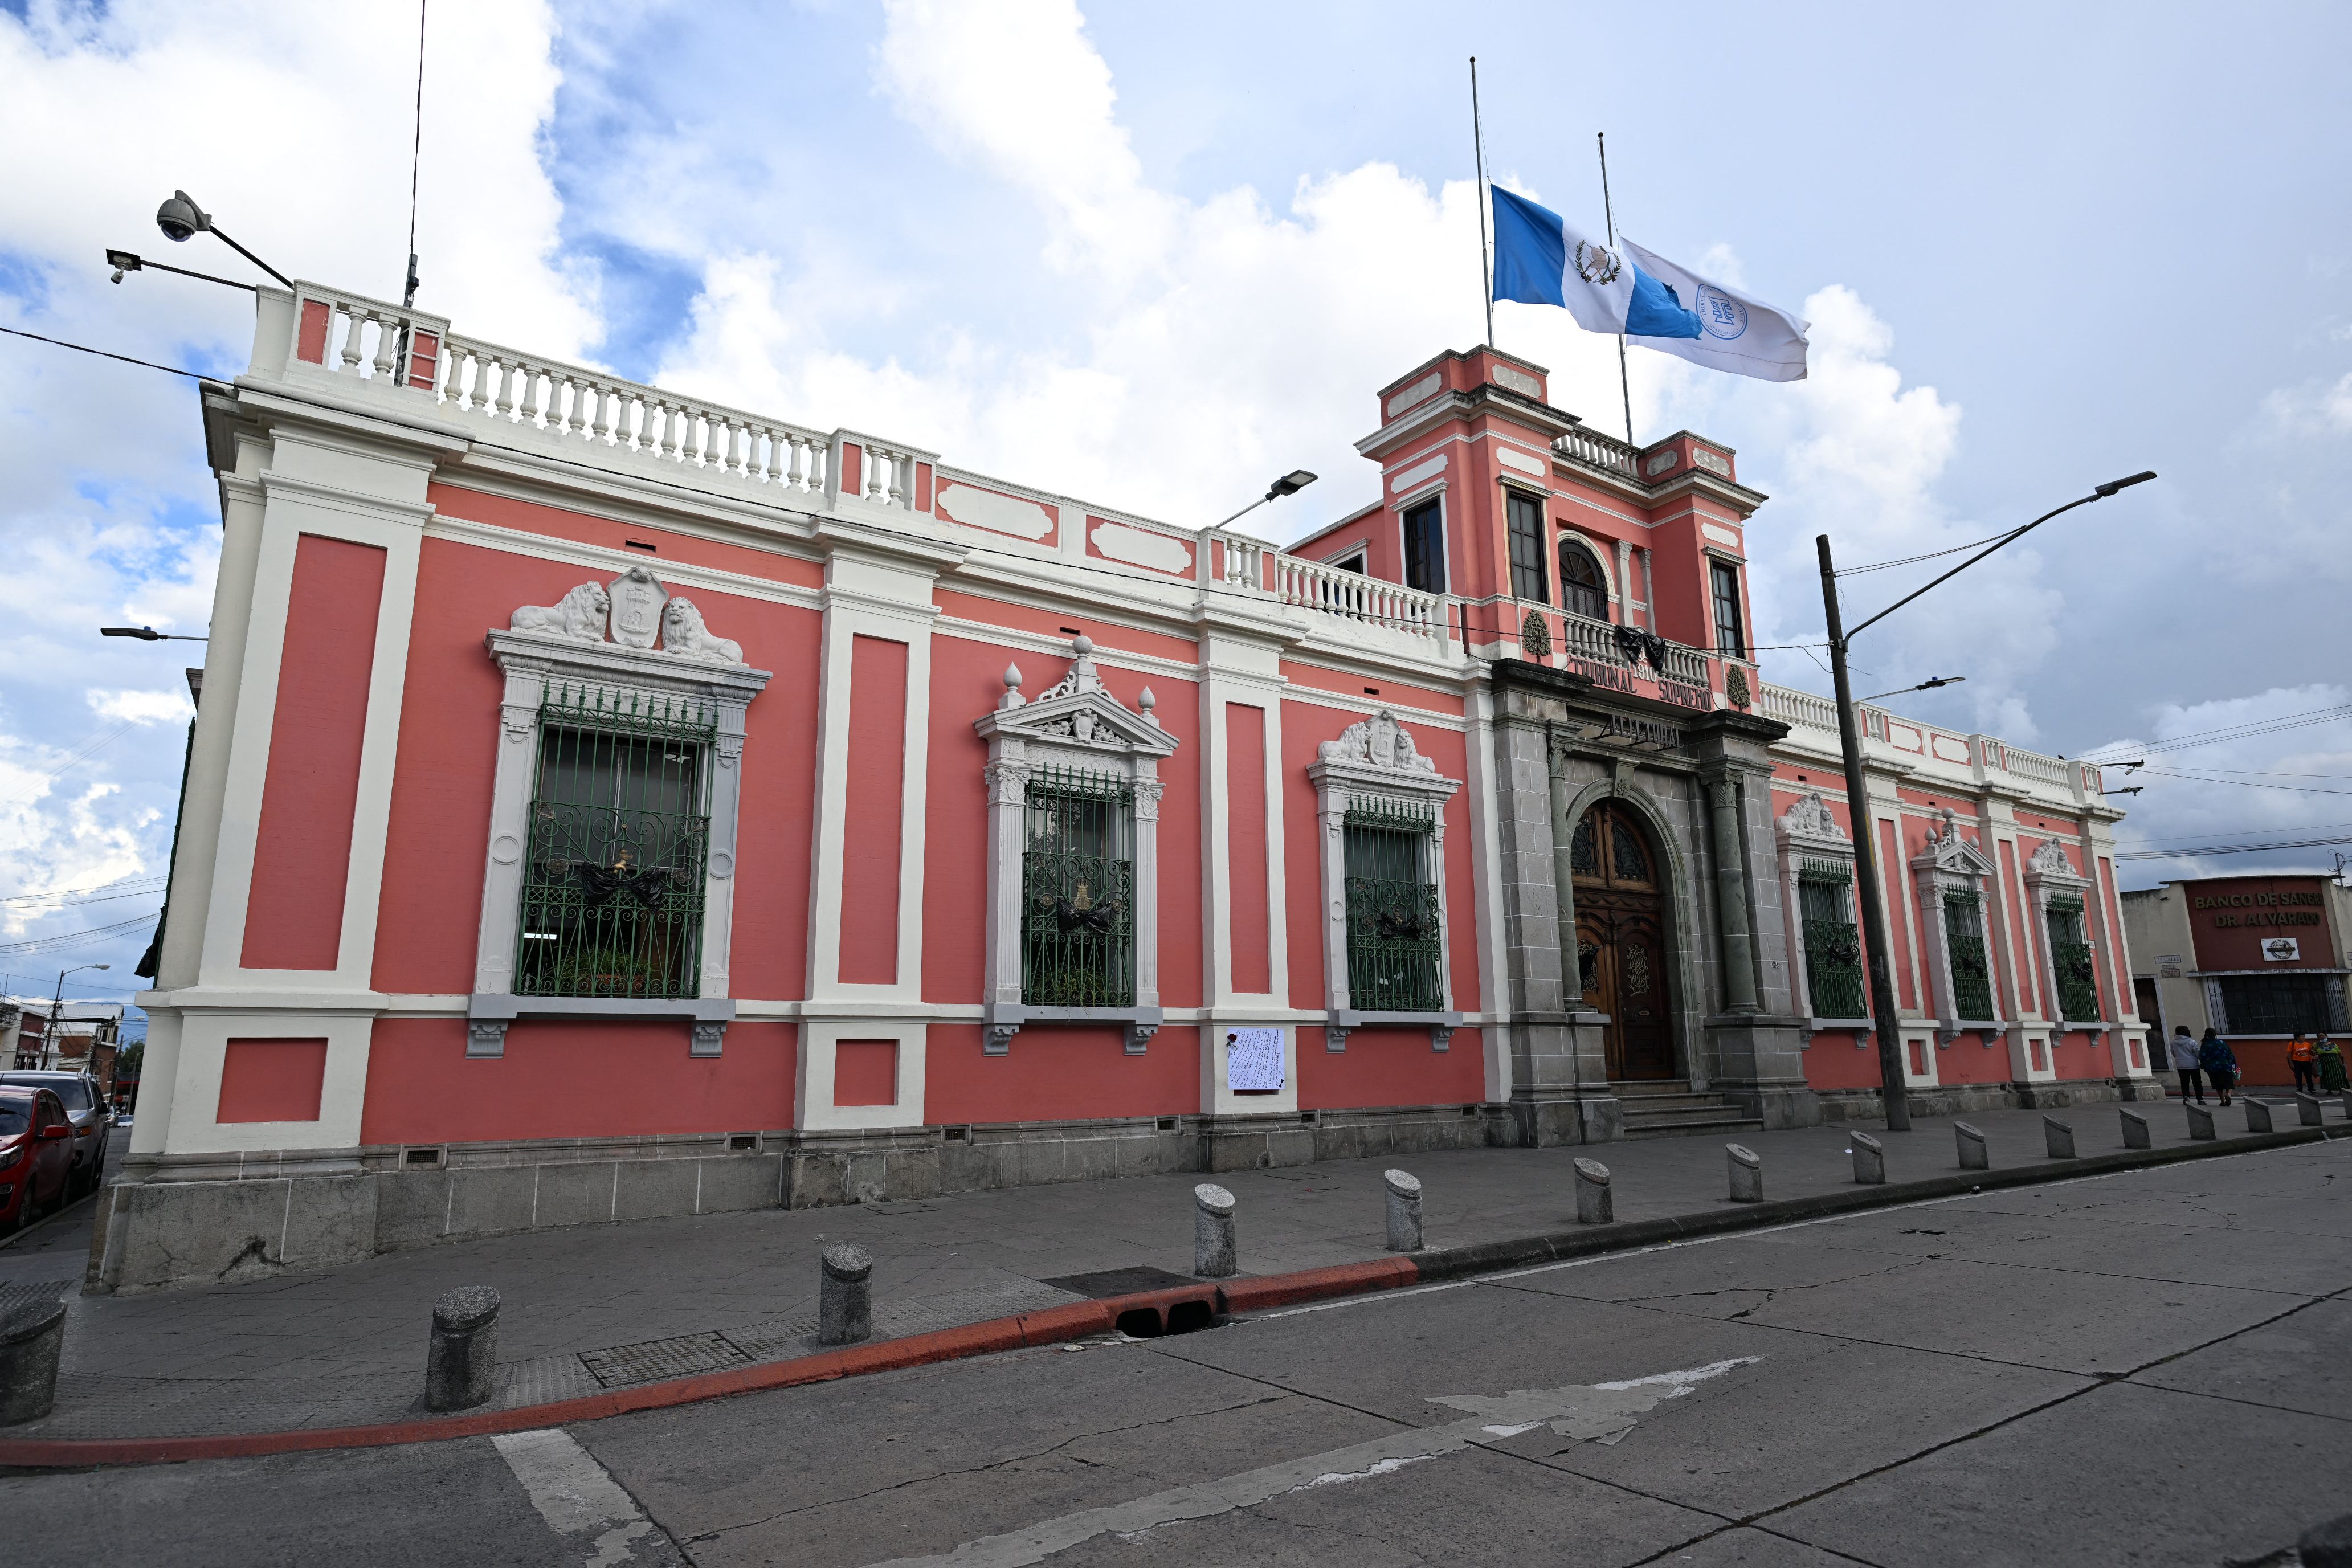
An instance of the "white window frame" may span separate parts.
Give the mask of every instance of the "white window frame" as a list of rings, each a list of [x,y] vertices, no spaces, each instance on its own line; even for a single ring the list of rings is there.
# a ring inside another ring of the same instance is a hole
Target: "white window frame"
[[[1840,827],[1819,792],[1806,792],[1774,823],[1780,859],[1781,895],[1790,942],[1793,987],[1806,1048],[1816,1033],[1832,1030],[1853,1031],[1858,1046],[1867,1046],[1875,1026],[1867,1016],[1858,1018],[1832,1018],[1821,1016],[1811,994],[1800,879],[1805,859],[1842,864],[1848,874],[1851,900],[1858,900],[1862,892],[1855,872],[1855,850],[1851,837]],[[1858,902],[1854,904],[1859,931]]]
[[[1433,1052],[1445,1052],[1463,1017],[1454,1005],[1451,982],[1452,935],[1444,858],[1444,806],[1461,784],[1438,773],[1433,761],[1420,754],[1410,734],[1388,709],[1347,727],[1337,739],[1322,742],[1307,775],[1317,790],[1322,888],[1328,915],[1324,922],[1327,989],[1326,1046],[1330,1053],[1343,1053],[1349,1035],[1360,1027],[1396,1024],[1429,1027]],[[1355,1008],[1349,985],[1345,871],[1345,818],[1351,797],[1382,798],[1431,813],[1430,872],[1436,889],[1440,924],[1439,950],[1443,1008],[1438,1014],[1370,1011]]]
[[[1118,1024],[1124,1026],[1126,1054],[1142,1055],[1164,1019],[1157,980],[1157,828],[1162,787],[1157,767],[1179,744],[1152,718],[1155,699],[1148,687],[1140,693],[1141,716],[1127,710],[1105,688],[1094,666],[1090,638],[1073,638],[1074,661],[1062,679],[1035,700],[1024,699],[1018,665],[1007,667],[998,708],[973,724],[990,750],[983,773],[988,800],[986,944],[984,963],[983,1053],[992,1056],[1008,1055],[1014,1035],[1030,1024]],[[1133,786],[1135,992],[1132,1006],[1099,1008],[1034,1006],[1024,1002],[1021,933],[1028,784],[1037,770],[1049,766],[1118,773]]]
[[[2096,900],[2093,879],[2075,872],[2063,845],[2054,837],[2045,838],[2027,861],[2023,875],[2032,911],[2032,937],[2041,973],[2043,1014],[2051,1033],[2053,1073],[2055,1042],[2065,1034],[2078,1029],[2090,1034],[2095,1043],[2104,1045],[2110,1020],[2069,1020],[2064,1017],[2049,933],[2048,916],[2051,902],[2059,896],[2073,896],[2082,901],[2084,941],[2097,956],[2101,947],[2092,916]]]
[[[2009,1023],[2000,1017],[2000,973],[1994,903],[2000,887],[1995,863],[1985,852],[1959,837],[1956,815],[1948,806],[1940,812],[1941,830],[1931,829],[1922,852],[1910,859],[1928,976],[1937,1007],[1939,1046],[1948,1047],[1961,1032],[1979,1032],[1988,1047],[2004,1036]],[[1947,894],[1972,895],[1978,900],[1986,952],[1992,1016],[1985,1020],[1960,1017],[1950,957]]]
[[[736,1006],[728,991],[731,915],[746,710],[772,676],[744,665],[738,645],[710,634],[690,602],[671,595],[648,569],[638,565],[607,583],[583,582],[555,605],[518,608],[509,629],[489,631],[486,646],[505,678],[473,990],[467,1003],[468,1058],[500,1058],[509,1026],[519,1018],[677,1019],[690,1025],[689,1056],[717,1057]],[[574,688],[589,698],[667,700],[707,706],[717,717],[709,778],[705,900],[698,995],[690,998],[521,997],[511,991],[530,810],[539,768],[541,705],[551,684]]]

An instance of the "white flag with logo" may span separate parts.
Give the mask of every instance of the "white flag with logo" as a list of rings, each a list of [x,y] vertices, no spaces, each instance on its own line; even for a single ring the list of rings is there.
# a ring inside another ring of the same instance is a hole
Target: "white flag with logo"
[[[1697,314],[1700,331],[1696,337],[1629,335],[1630,342],[1678,356],[1709,368],[1770,381],[1785,382],[1806,378],[1807,322],[1790,313],[1697,275],[1626,239],[1622,247],[1642,271],[1667,286],[1683,307]]]

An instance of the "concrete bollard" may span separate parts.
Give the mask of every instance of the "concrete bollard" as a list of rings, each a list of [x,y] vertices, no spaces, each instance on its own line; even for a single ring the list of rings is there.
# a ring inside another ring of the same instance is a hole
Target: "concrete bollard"
[[[1386,1250],[1404,1252],[1419,1251],[1423,1247],[1423,1206],[1422,1185],[1416,1177],[1401,1170],[1390,1170],[1383,1173],[1386,1199]]]
[[[0,1315],[0,1426],[13,1426],[44,1417],[53,1410],[67,1310],[62,1300],[25,1302]]]
[[[1885,1174],[1883,1146],[1877,1140],[1865,1133],[1855,1132],[1850,1134],[1854,1182],[1865,1184],[1884,1184]]]
[[[1212,1184],[1202,1184],[1195,1186],[1195,1276],[1209,1278],[1232,1277],[1237,1270],[1237,1245],[1234,1195],[1224,1188]]]
[[[2127,1149],[2152,1149],[2152,1137],[2148,1121],[2144,1115],[2126,1109],[2120,1110],[2123,1142]]]
[[[2304,1568],[2352,1568],[2352,1514],[2346,1514],[2311,1527],[2299,1539],[2294,1557]]]
[[[2348,1121],[2352,1119],[2352,1088],[2338,1091],[2340,1108]]]
[[[2075,1158],[2074,1136],[2071,1124],[2051,1116],[2044,1115],[2043,1120],[2047,1157],[2053,1160]]]
[[[431,1412],[466,1410],[488,1402],[497,1388],[497,1328],[501,1297],[494,1288],[476,1285],[453,1288],[437,1301],[433,1311],[425,1381],[425,1407]]]
[[[2205,1105],[2184,1102],[2189,1134],[2192,1140],[2212,1141],[2217,1135],[2211,1110]]]
[[[2298,1091],[2294,1096],[2298,1112],[2299,1123],[2304,1126],[2320,1126],[2324,1124],[2324,1118],[2322,1102],[2317,1096]]]
[[[2247,1095],[2244,1100],[2247,1131],[2251,1133],[2267,1133],[2274,1131],[2271,1105],[2266,1101]]]
[[[1981,1131],[1964,1121],[1955,1121],[1959,1167],[1965,1170],[1986,1170],[1990,1168],[1989,1153],[1985,1135]]]
[[[1609,1224],[1613,1222],[1613,1202],[1611,1173],[1605,1165],[1586,1157],[1578,1157],[1573,1161],[1579,1224]]]
[[[1746,1147],[1734,1143],[1726,1145],[1728,1165],[1729,1200],[1736,1203],[1755,1203],[1764,1201],[1764,1190],[1760,1156]]]
[[[839,1345],[863,1342],[872,1336],[871,1289],[872,1256],[855,1243],[834,1243],[824,1247],[820,1255],[821,1275],[819,1340],[822,1344]]]

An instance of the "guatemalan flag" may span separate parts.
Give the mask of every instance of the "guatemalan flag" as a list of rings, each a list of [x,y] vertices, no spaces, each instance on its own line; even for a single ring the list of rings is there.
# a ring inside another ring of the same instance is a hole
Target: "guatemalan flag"
[[[1496,185],[1492,187],[1496,244],[1494,299],[1562,306],[1588,331],[1626,334],[1633,342],[1719,370],[1777,382],[1805,378],[1808,322],[1658,257],[1627,239],[1620,252],[1580,235],[1550,210]]]

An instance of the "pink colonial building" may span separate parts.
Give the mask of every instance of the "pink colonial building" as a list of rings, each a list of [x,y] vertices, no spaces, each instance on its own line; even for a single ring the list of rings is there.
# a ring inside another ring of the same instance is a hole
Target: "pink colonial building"
[[[1726,448],[1686,433],[1636,449],[1549,405],[1542,368],[1490,350],[1443,353],[1380,392],[1364,452],[1381,499],[1289,552],[1234,531],[1186,529],[964,469],[899,440],[798,426],[460,336],[444,321],[307,283],[262,295],[249,372],[202,393],[226,528],[215,616],[154,984],[141,1116],[98,1243],[105,1287],[214,1278],[245,1259],[297,1264],[534,1226],[1462,1146],[1528,1146],[1870,1114],[1878,1102],[1853,908],[1852,832],[1828,701],[1759,683],[1749,644],[1744,537],[1759,505]],[[2153,1093],[2117,920],[2097,771],[1869,710],[1864,715],[1912,1099],[1922,1110]]]

